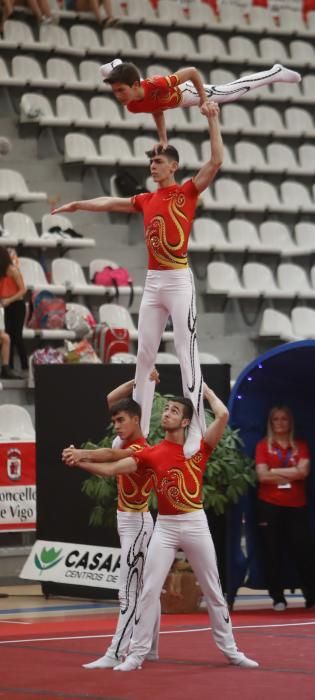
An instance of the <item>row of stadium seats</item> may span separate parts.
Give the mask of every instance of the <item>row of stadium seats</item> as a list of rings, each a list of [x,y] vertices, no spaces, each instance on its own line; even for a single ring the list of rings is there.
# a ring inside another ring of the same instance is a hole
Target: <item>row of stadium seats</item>
[[[81,237],[72,237],[66,230],[72,230],[72,222],[66,217],[48,214],[43,215],[41,222],[41,234],[39,235],[35,224],[32,218],[28,215],[21,212],[9,211],[4,214],[3,218],[2,235],[0,239],[0,245],[7,246],[12,246],[23,245],[28,247],[41,248],[54,248],[59,247],[67,249],[72,248],[90,248],[95,246],[95,241],[93,238]],[[54,228],[54,233],[48,230]]]
[[[96,54],[112,58],[122,52],[126,60],[153,57],[158,59],[185,60],[195,63],[217,60],[225,64],[234,64],[248,63],[258,68],[277,61],[293,67],[308,67],[314,64],[315,54],[313,43],[302,39],[292,39],[288,46],[278,38],[262,38],[257,42],[245,36],[234,36],[225,41],[216,34],[206,33],[201,34],[195,39],[183,32],[170,31],[164,36],[153,30],[140,29],[135,32],[134,40],[125,29],[104,29],[100,40],[98,33],[91,27],[84,25],[72,26],[68,33],[63,27],[51,25],[40,27],[38,41],[30,26],[24,22],[8,20],[4,28],[4,38],[0,43],[1,50],[21,49],[47,53],[49,49],[62,53],[72,53],[80,57],[85,54]]]
[[[29,290],[36,291],[46,289],[57,294],[65,294],[68,292],[73,295],[86,296],[94,295],[100,297],[109,294],[115,295],[116,288],[112,286],[106,286],[95,284],[91,281],[87,282],[83,269],[79,263],[69,258],[53,258],[51,268],[51,282],[49,283],[46,277],[43,267],[38,261],[31,258],[23,257],[19,257],[19,264],[24,280],[26,286]],[[94,274],[107,266],[117,268],[118,264],[114,261],[103,258],[98,258],[90,262],[89,269],[90,280],[93,280]],[[130,296],[130,286],[119,286],[119,295]],[[143,290],[142,286],[136,285],[132,288],[135,294],[142,294]]]
[[[290,228],[282,222],[275,220],[265,221],[258,226],[248,220],[239,218],[230,218],[227,224],[227,234],[226,236],[222,225],[218,220],[202,217],[195,220],[189,244],[189,252],[202,252],[211,251],[221,253],[233,253],[242,252],[258,254],[275,254],[284,257],[307,257],[315,252],[315,224],[308,222],[300,222],[294,225],[294,241],[292,238]]]
[[[35,126],[67,129],[76,128],[87,130],[103,130],[108,129],[118,131],[145,129],[153,131],[152,117],[147,114],[133,114],[128,111],[122,116],[118,106],[111,98],[98,96],[91,99],[89,103],[76,96],[69,94],[59,95],[56,100],[56,112],[54,112],[51,102],[47,97],[34,93],[24,93],[20,105],[20,123],[34,124]],[[284,113],[284,123],[279,111],[272,107],[262,106],[256,107],[253,112],[254,124],[246,107],[234,104],[222,106],[222,132],[230,134],[232,123],[238,131],[234,160],[242,162],[246,149],[246,162],[255,144],[251,141],[246,148],[239,144],[240,135],[263,135],[273,132],[277,138],[295,138],[299,136],[312,140],[314,136],[314,124],[311,111],[298,107],[288,107]],[[187,121],[186,110],[170,110],[166,118],[168,127],[184,135],[190,132],[205,131],[207,122],[197,109],[191,108],[191,122]],[[273,143],[266,148],[267,162],[262,152],[249,158],[249,167],[255,167],[256,158],[260,170],[272,163],[274,145]],[[190,137],[189,141],[184,139],[178,144],[183,150],[184,161],[188,147],[192,150],[188,157],[188,162],[200,160]],[[135,138],[134,155],[142,157],[149,141],[149,138]],[[283,155],[284,166],[298,166],[293,153],[288,164],[283,146],[280,163]],[[209,155],[209,138],[201,146],[201,159]],[[302,150],[300,154],[301,166],[308,165],[307,154]],[[242,152],[241,158],[237,157],[239,148]],[[131,152],[129,141],[126,148]],[[229,158],[227,162],[231,164],[233,158]],[[124,138],[119,136],[123,145]],[[115,141],[113,141],[113,151],[115,148]],[[225,154],[229,155],[228,147]]]
[[[290,318],[282,312],[275,309],[265,309],[262,315],[259,331],[259,338],[273,339],[280,340],[284,342],[290,342],[315,337],[315,310],[307,307],[297,306],[292,309]]]
[[[207,271],[206,293],[214,295],[223,295],[228,298],[247,299],[259,297],[270,299],[294,299],[294,298],[315,300],[315,264],[311,267],[309,279],[304,268],[293,263],[280,263],[274,275],[271,267],[259,262],[249,262],[244,264],[240,274],[232,264],[225,262],[215,261],[208,264]]]

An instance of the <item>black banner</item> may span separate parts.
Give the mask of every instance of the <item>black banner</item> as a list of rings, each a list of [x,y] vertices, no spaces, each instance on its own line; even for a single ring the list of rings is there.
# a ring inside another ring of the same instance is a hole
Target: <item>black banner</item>
[[[72,443],[77,447],[88,440],[97,443],[103,438],[109,421],[106,399],[106,395],[116,387],[134,377],[134,365],[115,365],[42,365],[35,368],[35,385],[37,489],[37,539],[104,546],[120,546],[116,530],[89,526],[89,516],[92,506],[91,502],[81,491],[82,481],[90,476],[81,470],[67,467],[61,462],[61,454],[64,447]],[[221,399],[227,402],[230,389],[230,373],[228,365],[203,365],[203,374],[206,382],[211,386]],[[158,389],[160,393],[182,394],[179,366],[159,365],[160,381]],[[51,583],[43,586],[44,593],[54,593],[92,597],[113,597],[113,591],[98,591],[90,587],[66,586]],[[221,533],[219,537],[220,546],[217,552],[221,571],[225,557]]]

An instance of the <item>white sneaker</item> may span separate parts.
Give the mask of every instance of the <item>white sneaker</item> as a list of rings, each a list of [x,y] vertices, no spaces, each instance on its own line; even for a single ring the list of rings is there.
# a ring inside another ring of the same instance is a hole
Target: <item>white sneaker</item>
[[[105,655],[94,661],[86,664],[83,664],[82,667],[86,669],[107,668],[113,668],[120,664],[120,660],[110,657]]]
[[[148,661],[157,661],[159,660],[159,656],[157,652],[153,651],[151,651],[147,654],[146,659]]]
[[[243,668],[251,669],[259,667],[259,663],[255,661],[246,657],[242,652],[238,652],[238,653],[234,658],[229,660],[231,664]]]
[[[134,657],[130,655],[125,660],[125,661],[115,666],[114,671],[122,671],[124,672],[137,670],[142,668],[141,663],[137,657]]]

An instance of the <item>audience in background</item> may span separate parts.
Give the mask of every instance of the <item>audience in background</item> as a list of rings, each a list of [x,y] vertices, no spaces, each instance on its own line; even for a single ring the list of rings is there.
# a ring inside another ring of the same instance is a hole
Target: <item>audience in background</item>
[[[109,27],[110,26],[114,26],[119,21],[113,16],[112,5],[111,0],[64,0],[64,6],[66,10],[71,10],[79,12],[93,12],[95,15],[97,21],[100,25]],[[106,15],[104,18],[104,12],[105,11]]]
[[[315,564],[306,504],[305,482],[310,470],[309,448],[305,442],[294,438],[294,421],[290,410],[282,405],[271,409],[268,417],[267,436],[258,443],[256,450],[256,468],[259,485],[258,492],[258,525],[261,537],[268,590],[273,602],[274,611],[283,611],[288,606],[284,594],[285,580],[284,571],[284,552],[288,552],[296,568],[307,608],[315,607]]]
[[[13,371],[14,359],[14,351],[17,350],[19,357],[22,371],[27,371],[28,365],[27,356],[24,343],[22,336],[26,309],[24,299],[26,290],[23,278],[16,261],[12,259],[8,249],[0,247],[0,302],[4,310],[5,331],[9,334],[11,346],[10,349],[9,368]]]

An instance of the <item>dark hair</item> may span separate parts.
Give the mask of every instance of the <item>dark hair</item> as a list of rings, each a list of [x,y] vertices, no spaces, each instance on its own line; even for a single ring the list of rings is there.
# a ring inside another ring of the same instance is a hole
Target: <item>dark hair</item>
[[[162,155],[166,156],[168,160],[173,161],[177,161],[175,162],[179,163],[179,154],[176,148],[170,145],[168,145],[165,147],[161,146],[163,145],[158,145],[154,150],[146,151],[146,154],[150,160],[155,156],[158,155]]]
[[[130,88],[136,82],[140,82],[141,78],[138,70],[135,65],[131,63],[123,62],[113,68],[106,79],[105,78],[103,82],[111,85],[115,83],[122,83],[128,85]]]
[[[173,402],[181,404],[183,407],[183,417],[188,419],[191,420],[193,416],[193,410],[194,412],[192,401],[188,398],[181,396],[175,396],[170,398],[170,401]]]
[[[126,412],[130,416],[137,416],[141,419],[141,408],[139,404],[135,400],[131,398],[125,398],[118,401],[112,405],[109,412],[111,418],[115,416],[121,412]]]
[[[5,277],[7,273],[8,267],[13,264],[12,261],[11,257],[7,249],[2,247],[0,247],[0,278]]]

